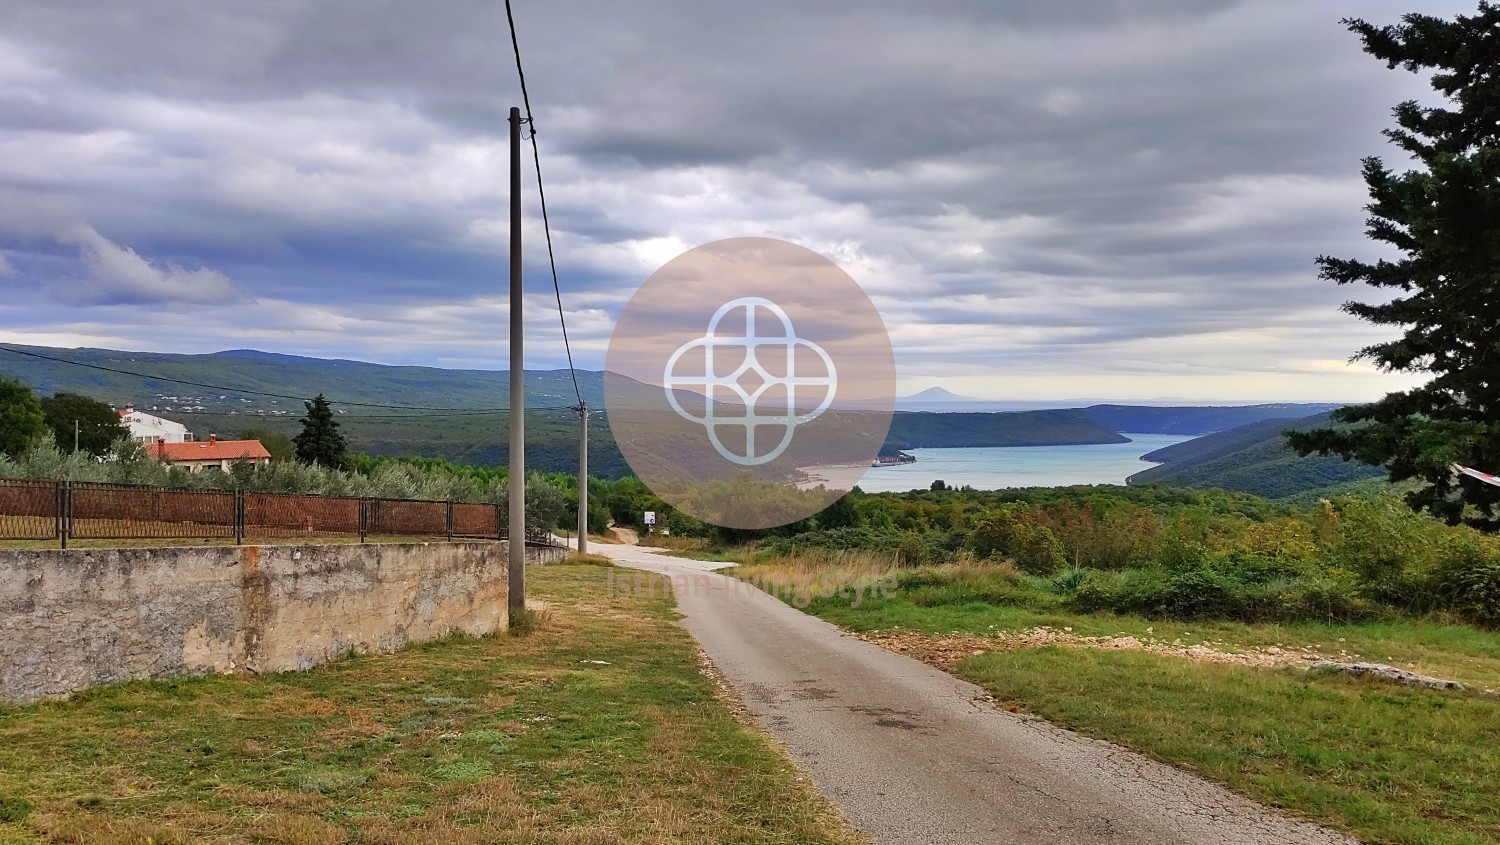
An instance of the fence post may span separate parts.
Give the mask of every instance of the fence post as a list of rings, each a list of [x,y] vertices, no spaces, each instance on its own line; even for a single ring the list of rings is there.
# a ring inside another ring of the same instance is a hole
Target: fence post
[[[508,533],[504,518],[505,514],[500,505],[496,503],[495,507],[496,517],[496,537],[497,541],[506,540]]]
[[[446,501],[446,539],[451,542],[454,538],[454,503],[451,499]]]
[[[62,550],[68,548],[68,533],[70,529],[69,511],[71,507],[71,498],[68,491],[68,481],[59,481],[56,486],[56,529]]]
[[[233,515],[236,545],[243,545],[245,536],[245,495],[243,491],[237,489],[234,494]]]
[[[358,523],[359,543],[366,543],[368,527],[367,499],[359,498]]]

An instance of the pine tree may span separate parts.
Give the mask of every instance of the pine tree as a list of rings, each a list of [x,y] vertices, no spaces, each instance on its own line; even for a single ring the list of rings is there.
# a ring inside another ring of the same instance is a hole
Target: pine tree
[[[307,415],[303,420],[303,431],[294,438],[297,460],[302,463],[313,464],[329,468],[344,468],[348,458],[347,444],[330,405],[323,395],[319,394],[314,400],[305,403]]]
[[[47,429],[42,409],[32,390],[22,383],[0,376],[0,455],[17,457],[37,440],[45,436]]]
[[[1289,434],[1289,443],[1301,453],[1334,454],[1386,467],[1391,482],[1417,480],[1421,485],[1407,495],[1408,504],[1454,523],[1467,522],[1485,530],[1500,530],[1500,488],[1456,478],[1450,467],[1454,463],[1500,472],[1500,9],[1482,1],[1477,14],[1448,20],[1419,14],[1407,14],[1397,26],[1377,27],[1357,19],[1343,22],[1362,39],[1366,53],[1413,73],[1434,70],[1430,85],[1445,99],[1437,108],[1404,101],[1393,110],[1398,128],[1385,131],[1388,139],[1416,160],[1416,169],[1395,174],[1377,157],[1364,160],[1363,173],[1370,195],[1367,236],[1395,248],[1401,257],[1372,263],[1320,256],[1321,278],[1343,285],[1361,281],[1395,297],[1377,303],[1347,302],[1343,310],[1374,324],[1404,328],[1399,339],[1367,346],[1356,355],[1389,371],[1431,374],[1423,386],[1334,412],[1335,427]]]

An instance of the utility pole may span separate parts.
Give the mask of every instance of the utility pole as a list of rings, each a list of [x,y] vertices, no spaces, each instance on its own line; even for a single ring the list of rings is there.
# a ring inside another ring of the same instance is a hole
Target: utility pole
[[[80,448],[80,440],[81,428],[79,419],[75,418],[75,438],[74,453],[78,452]]]
[[[525,580],[526,526],[525,522],[524,379],[521,204],[520,195],[521,127],[523,121],[518,107],[511,107],[510,113],[510,395],[509,430],[508,607],[512,619],[525,609]]]
[[[579,409],[580,415],[580,426],[578,519],[578,536],[577,551],[579,555],[587,554],[588,532],[588,428],[589,412],[586,402],[580,401]]]

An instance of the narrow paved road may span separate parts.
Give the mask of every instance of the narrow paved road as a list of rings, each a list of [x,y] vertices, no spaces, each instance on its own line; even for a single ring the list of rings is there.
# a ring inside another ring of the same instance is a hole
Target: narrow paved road
[[[1033,719],[1024,719],[990,706],[981,689],[922,663],[860,641],[749,586],[711,571],[722,564],[683,560],[633,546],[600,545],[590,548],[626,566],[672,576],[685,624],[743,700],[753,717],[784,744],[820,791],[838,805],[853,825],[872,834],[879,845],[1118,843],[1122,845],[1349,843],[1354,841],[1313,825],[1294,821],[1196,777],[1103,742],[1093,741]],[[616,587],[629,586],[632,575],[616,574]]]

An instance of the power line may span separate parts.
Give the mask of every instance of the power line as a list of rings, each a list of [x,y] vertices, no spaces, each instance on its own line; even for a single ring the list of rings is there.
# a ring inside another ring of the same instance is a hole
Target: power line
[[[543,183],[536,134],[536,125],[532,114],[510,0],[505,1],[506,14],[526,116],[526,122],[530,127],[530,138],[533,148],[533,155],[549,262],[568,364],[579,405],[583,404],[581,392],[573,362],[560,290]]]
[[[161,381],[233,393],[299,401],[311,401],[309,397],[275,393],[218,385],[132,371],[59,358],[0,345],[0,350],[23,356],[156,381]],[[398,410],[456,412],[480,411],[488,413],[495,412],[508,412],[508,409],[449,408],[365,403],[345,401],[327,400],[330,404],[357,407]]]

